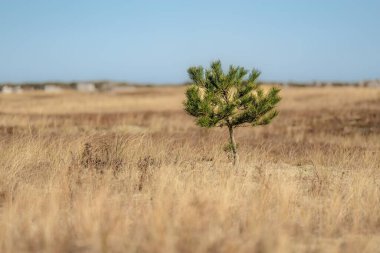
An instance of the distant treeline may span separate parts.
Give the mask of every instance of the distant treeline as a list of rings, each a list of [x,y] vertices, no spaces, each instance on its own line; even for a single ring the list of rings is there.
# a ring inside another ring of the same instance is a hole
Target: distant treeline
[[[18,91],[37,90],[52,90],[52,88],[63,90],[84,90],[89,88],[93,91],[103,91],[112,90],[116,88],[126,87],[143,86],[159,86],[161,85],[147,84],[137,84],[125,82],[99,81],[87,81],[85,82],[44,82],[36,83],[32,82],[16,83],[0,83],[0,91],[3,91],[13,89],[17,89]],[[364,80],[366,81],[354,82],[323,82],[319,81],[309,82],[278,82],[262,81],[258,84],[265,85],[272,85],[286,87],[328,87],[332,86],[336,87],[343,86],[371,87],[380,87],[380,80]],[[177,84],[180,85],[187,85],[191,83],[187,83]]]
[[[101,91],[114,88],[115,87],[127,87],[132,86],[131,84],[124,82],[95,81],[88,81],[84,82],[41,82],[37,83],[33,82],[13,83],[0,83],[0,91],[11,93],[15,92],[35,90],[55,91],[62,90],[78,90],[97,91]]]
[[[269,83],[275,85],[283,86],[288,87],[286,86],[301,87],[327,87],[332,86],[336,87],[343,86],[369,87],[373,86],[380,87],[380,80],[364,80],[366,81],[352,82],[324,82],[320,81],[310,82],[275,82]],[[268,84],[268,82],[264,82],[261,84]]]

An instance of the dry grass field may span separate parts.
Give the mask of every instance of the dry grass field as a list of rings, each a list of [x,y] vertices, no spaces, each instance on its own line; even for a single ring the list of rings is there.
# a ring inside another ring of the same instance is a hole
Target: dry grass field
[[[29,93],[0,96],[0,252],[140,252],[184,253],[189,252],[261,252],[380,252],[380,89],[370,88],[329,87],[321,88],[284,88],[281,93],[283,99],[279,108],[280,114],[270,126],[255,128],[238,128],[236,137],[239,145],[240,163],[236,168],[232,167],[222,147],[227,141],[227,129],[201,129],[195,126],[192,118],[182,111],[184,87],[137,88],[129,93],[109,94],[84,94],[69,92],[59,94]]]

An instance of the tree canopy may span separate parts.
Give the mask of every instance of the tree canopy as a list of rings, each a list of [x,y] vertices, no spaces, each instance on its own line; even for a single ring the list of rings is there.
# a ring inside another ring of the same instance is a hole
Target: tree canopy
[[[188,113],[196,118],[196,124],[202,127],[221,127],[225,126],[229,127],[248,126],[246,125],[256,126],[269,124],[278,114],[277,110],[275,109],[277,104],[281,99],[279,95],[279,89],[274,87],[270,88],[266,94],[261,87],[257,84],[257,79],[260,75],[259,71],[253,69],[250,73],[242,67],[230,66],[228,72],[224,74],[220,60],[211,63],[210,69],[205,70],[202,66],[194,67],[189,67],[188,72],[189,76],[193,83],[186,91],[186,100],[184,103],[185,109]]]

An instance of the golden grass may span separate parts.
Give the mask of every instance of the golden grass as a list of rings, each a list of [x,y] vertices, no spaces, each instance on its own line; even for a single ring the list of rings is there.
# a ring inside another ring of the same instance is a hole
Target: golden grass
[[[272,125],[262,128],[242,128],[237,131],[241,164],[236,168],[232,167],[222,149],[227,139],[226,129],[201,130],[193,124],[193,120],[182,111],[183,87],[159,87],[155,88],[141,88],[125,94],[81,94],[69,92],[60,94],[28,93],[16,95],[0,95],[0,252],[233,252],[380,252],[380,90],[367,88],[288,88],[283,90],[279,116]]]

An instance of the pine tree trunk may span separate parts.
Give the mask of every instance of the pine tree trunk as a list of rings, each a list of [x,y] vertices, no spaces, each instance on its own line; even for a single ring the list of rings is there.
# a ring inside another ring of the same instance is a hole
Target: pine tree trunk
[[[234,167],[236,165],[238,161],[238,157],[236,144],[234,136],[233,128],[232,126],[228,126],[230,139],[230,143],[233,157],[233,163]]]

